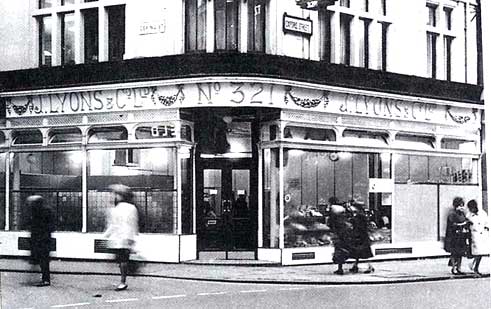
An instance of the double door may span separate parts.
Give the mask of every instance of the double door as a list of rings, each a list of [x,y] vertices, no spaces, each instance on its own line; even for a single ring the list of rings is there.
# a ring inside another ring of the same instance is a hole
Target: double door
[[[202,159],[197,166],[197,186],[198,194],[197,198],[198,206],[197,220],[198,228],[198,247],[200,251],[214,250],[218,251],[251,250],[255,247],[255,241],[256,225],[254,219],[257,213],[257,199],[251,192],[251,178],[253,170],[252,165],[252,159],[248,158],[242,159],[234,159],[221,158],[217,159]]]

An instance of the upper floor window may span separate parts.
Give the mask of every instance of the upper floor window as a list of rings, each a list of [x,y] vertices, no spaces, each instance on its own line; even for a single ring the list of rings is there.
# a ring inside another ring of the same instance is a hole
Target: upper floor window
[[[435,27],[437,22],[437,6],[436,6],[432,4],[427,4],[426,7],[427,7],[428,15],[427,25]]]
[[[446,7],[444,7],[445,21],[445,25],[447,30],[452,30],[452,8]]]
[[[63,64],[75,64],[74,43],[75,37],[74,28],[75,24],[74,17],[74,12],[61,15],[61,50],[62,48],[61,57],[62,57],[61,62]]]
[[[45,66],[72,64],[123,59],[125,51],[125,5],[105,5],[101,2],[91,1],[59,0],[53,1],[39,0],[39,8],[51,7],[49,14],[44,10],[35,11],[34,15],[38,21],[39,29],[38,39],[39,66]],[[82,2],[95,2],[92,4],[82,4]],[[67,10],[66,5],[75,5]],[[82,18],[75,18],[79,13]],[[81,40],[76,40],[77,35]],[[105,41],[100,41],[101,36]]]
[[[52,46],[51,42],[52,32],[52,16],[44,16],[39,18],[39,62],[40,66],[51,66],[52,62]]]
[[[437,42],[438,34],[431,32],[427,32],[427,54],[428,72],[428,76],[434,78],[436,78],[437,74]]]
[[[249,0],[248,3],[248,51],[252,51],[265,52],[265,0]]]
[[[214,4],[215,16],[215,46],[216,50],[238,50],[239,21],[238,15],[239,11],[239,0],[215,0]]]
[[[53,2],[57,0],[39,0],[39,4],[38,6],[40,9],[45,8],[49,8],[53,6]]]
[[[342,64],[349,65],[351,64],[351,22],[353,18],[351,15],[341,14],[340,19],[340,33],[341,31],[340,40],[341,57],[340,61]]]
[[[185,43],[185,47],[186,51],[202,51],[206,50],[206,30],[207,0],[186,0],[185,16],[186,38]]]
[[[125,48],[125,8],[124,4],[119,6],[111,6],[107,8],[108,22],[108,60],[122,60],[124,56]]]
[[[212,51],[208,49],[219,51],[230,50],[235,51],[252,51],[265,52],[265,17],[267,0],[248,0],[247,2],[238,0],[185,0],[185,48],[186,52],[199,51]],[[242,38],[247,38],[247,45],[241,46]],[[207,24],[210,22],[209,14],[213,15],[213,23]],[[242,16],[248,20],[241,21]],[[212,37],[214,39],[212,46]]]
[[[98,54],[99,52],[99,39],[98,30],[99,26],[98,9],[90,9],[82,11],[83,23],[83,32],[84,50],[83,48],[84,56],[84,63],[88,63],[97,62],[99,58]]]
[[[340,0],[340,6],[349,8],[350,6],[350,0]]]

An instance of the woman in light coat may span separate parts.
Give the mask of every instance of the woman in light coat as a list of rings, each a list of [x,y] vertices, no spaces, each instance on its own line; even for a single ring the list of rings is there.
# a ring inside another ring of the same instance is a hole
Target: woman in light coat
[[[469,210],[469,214],[468,218],[471,223],[470,229],[471,235],[471,254],[474,258],[474,259],[471,265],[472,270],[477,274],[480,275],[479,268],[480,263],[483,255],[489,254],[489,230],[488,219],[486,214],[483,210],[479,210],[477,204],[476,200],[471,200],[466,204]]]

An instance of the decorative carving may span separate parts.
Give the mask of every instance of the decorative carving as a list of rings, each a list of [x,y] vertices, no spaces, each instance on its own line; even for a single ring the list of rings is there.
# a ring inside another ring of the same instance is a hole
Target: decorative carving
[[[171,106],[179,99],[180,103],[182,104],[182,103],[185,98],[185,96],[183,91],[184,85],[180,84],[176,86],[178,89],[176,94],[174,95],[169,96],[159,95],[157,92],[157,87],[151,87],[152,94],[151,95],[151,99],[154,104],[160,103],[161,104],[165,106]]]
[[[285,104],[288,104],[290,100],[295,104],[298,106],[305,108],[312,108],[317,107],[320,103],[324,102],[324,108],[328,106],[329,100],[328,95],[329,97],[329,91],[323,91],[321,98],[315,99],[306,98],[302,98],[298,97],[293,94],[293,90],[291,86],[287,86],[285,90],[284,100]]]
[[[12,111],[16,114],[20,116],[24,114],[28,111],[32,112],[34,109],[34,107],[32,103],[32,98],[28,95],[26,104],[22,105],[17,105],[13,104],[9,98],[5,99],[5,104],[7,113],[10,115]]]
[[[471,118],[470,116],[466,116],[456,115],[452,114],[450,105],[445,108],[447,109],[447,113],[453,121],[459,124],[464,124],[468,122]]]

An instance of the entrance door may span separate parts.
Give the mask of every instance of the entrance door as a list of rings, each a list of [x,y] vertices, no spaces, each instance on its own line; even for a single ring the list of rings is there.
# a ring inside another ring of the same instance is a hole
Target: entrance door
[[[252,250],[255,246],[255,228],[253,222],[256,204],[254,196],[251,196],[251,189],[252,159],[232,159],[221,158],[217,159],[203,159],[197,168],[197,178],[202,181],[198,185],[198,211],[197,215],[198,233],[198,247],[200,251],[213,250],[221,251],[225,250],[229,251]]]

